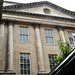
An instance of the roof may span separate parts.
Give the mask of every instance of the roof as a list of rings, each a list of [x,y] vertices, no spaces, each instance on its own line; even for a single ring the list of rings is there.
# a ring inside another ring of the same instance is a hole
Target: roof
[[[25,7],[26,8],[30,8],[38,6],[45,5],[49,6],[55,9],[57,9],[57,10],[69,15],[75,15],[75,12],[68,10],[59,6],[47,1],[40,1],[42,2],[37,2],[22,4],[24,3],[17,3],[16,5],[12,5],[3,7],[4,10],[10,9],[8,10],[12,9],[15,9]]]
[[[75,47],[70,54],[61,62],[58,66],[49,73],[49,75],[69,75],[67,74],[72,75],[72,73],[75,74],[75,70],[74,72],[75,68]]]

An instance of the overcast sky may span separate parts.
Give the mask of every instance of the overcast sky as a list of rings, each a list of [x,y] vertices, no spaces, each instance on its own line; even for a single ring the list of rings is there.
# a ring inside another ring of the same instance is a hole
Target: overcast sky
[[[5,1],[9,1],[22,3],[28,3],[33,2],[44,1],[48,1],[60,6],[72,11],[75,11],[75,0],[3,0]]]

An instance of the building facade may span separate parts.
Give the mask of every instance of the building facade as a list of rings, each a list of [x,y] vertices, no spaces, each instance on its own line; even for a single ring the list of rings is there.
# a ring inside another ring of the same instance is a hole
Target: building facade
[[[75,18],[75,13],[71,11],[67,10],[49,2],[45,1],[43,2],[39,2],[23,4],[19,3],[9,2],[4,2],[4,4],[2,18],[0,21],[0,56],[0,70],[7,71],[13,71],[17,74],[15,75],[37,75],[37,74],[41,75],[45,75],[49,73],[53,68],[56,64],[52,65],[51,62],[56,58],[52,56],[56,56],[59,55],[60,51],[59,52],[59,47],[57,41],[61,38],[65,44],[66,41],[68,41],[70,45],[74,48],[75,46],[75,21],[74,16]]]

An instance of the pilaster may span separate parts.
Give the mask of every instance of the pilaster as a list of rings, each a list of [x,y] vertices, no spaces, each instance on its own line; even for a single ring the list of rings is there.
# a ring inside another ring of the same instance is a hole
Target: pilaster
[[[58,26],[58,28],[60,39],[62,39],[65,44],[66,42],[64,32],[64,27],[62,26]]]
[[[33,25],[35,26],[35,32],[36,40],[37,52],[38,64],[38,71],[39,69],[38,75],[45,74],[46,72],[45,73],[44,61],[43,52],[41,40],[40,33],[40,24],[35,23],[37,24]]]
[[[8,28],[9,33],[8,36],[8,68],[9,70],[13,70],[13,22],[10,22]]]

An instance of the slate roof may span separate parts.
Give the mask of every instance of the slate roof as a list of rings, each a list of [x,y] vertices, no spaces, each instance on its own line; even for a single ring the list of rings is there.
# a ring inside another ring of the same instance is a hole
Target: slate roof
[[[75,15],[75,12],[65,9],[59,6],[47,1],[43,1],[39,2],[36,2],[23,4],[21,3],[17,3],[16,5],[12,5],[3,7],[4,10],[10,9],[8,10],[14,9],[18,9],[19,7],[19,9],[24,7],[25,8],[30,8],[39,6],[46,5],[58,10],[59,11],[60,11],[66,14],[71,15]]]

